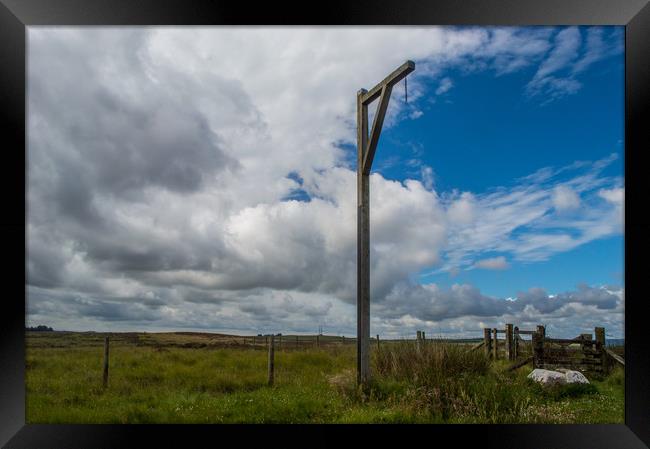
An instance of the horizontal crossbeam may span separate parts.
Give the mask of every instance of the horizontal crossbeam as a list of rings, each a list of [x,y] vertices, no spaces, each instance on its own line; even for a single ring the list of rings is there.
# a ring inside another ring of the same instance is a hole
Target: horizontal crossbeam
[[[384,86],[392,87],[404,78],[415,69],[415,63],[411,60],[407,61],[389,75],[383,80],[365,94],[362,98],[362,104],[367,105],[379,97]]]

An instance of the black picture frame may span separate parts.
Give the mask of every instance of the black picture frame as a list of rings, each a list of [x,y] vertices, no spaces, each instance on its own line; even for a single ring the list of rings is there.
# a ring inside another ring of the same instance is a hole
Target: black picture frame
[[[366,444],[411,444],[452,445],[509,448],[578,448],[583,449],[642,448],[650,446],[650,391],[646,377],[650,372],[650,338],[645,336],[646,320],[643,309],[644,260],[648,255],[650,222],[642,216],[649,190],[643,162],[650,126],[647,116],[650,96],[650,7],[647,0],[493,0],[433,1],[403,0],[378,3],[371,0],[330,1],[299,6],[290,4],[202,1],[188,2],[161,0],[134,1],[66,0],[0,0],[0,108],[6,143],[2,152],[2,205],[11,212],[2,214],[1,227],[5,286],[0,334],[0,443],[8,448],[31,448],[188,447],[203,445],[231,445],[225,438],[235,438],[238,446],[265,444],[281,446],[330,446],[350,442],[351,432],[362,433]],[[328,426],[154,425],[25,425],[25,266],[18,262],[24,260],[26,245],[26,204],[20,193],[25,190],[26,144],[25,128],[26,27],[33,25],[226,25],[291,24],[314,25],[400,25],[625,25],[625,170],[626,192],[625,225],[625,282],[626,296],[625,329],[625,425],[456,425],[434,426]]]

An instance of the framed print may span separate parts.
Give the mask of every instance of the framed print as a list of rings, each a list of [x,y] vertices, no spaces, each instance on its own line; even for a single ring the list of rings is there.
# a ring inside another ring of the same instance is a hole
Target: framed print
[[[525,1],[338,3],[309,11],[276,4],[253,8],[233,3],[23,2],[4,0],[0,6],[3,115],[9,141],[5,151],[3,235],[7,256],[4,326],[0,442],[8,447],[106,447],[191,446],[234,439],[241,444],[330,445],[355,437],[396,444],[406,437],[494,447],[639,448],[650,446],[650,393],[644,378],[650,368],[641,293],[646,236],[643,160],[647,123],[650,7],[647,2]]]

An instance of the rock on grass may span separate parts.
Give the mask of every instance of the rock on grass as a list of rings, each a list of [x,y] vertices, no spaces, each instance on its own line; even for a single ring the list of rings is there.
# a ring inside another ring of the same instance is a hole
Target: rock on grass
[[[589,384],[588,379],[581,373],[577,371],[563,369],[562,372],[537,368],[533,370],[527,377],[543,385],[553,385],[572,384],[576,383],[581,384]]]

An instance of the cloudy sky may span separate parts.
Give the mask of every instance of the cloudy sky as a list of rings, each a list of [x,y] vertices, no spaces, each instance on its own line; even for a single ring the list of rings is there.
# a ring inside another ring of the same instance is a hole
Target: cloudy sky
[[[28,27],[27,276],[27,323],[69,330],[203,330],[248,334],[262,332],[315,333],[321,324],[325,333],[352,336],[356,333],[356,91],[371,87],[408,58],[416,62],[416,71],[408,77],[408,102],[401,82],[394,89],[371,177],[371,333],[400,338],[424,329],[428,335],[479,336],[483,326],[546,324],[549,335],[571,337],[602,325],[611,339],[623,335],[624,65],[622,27],[503,28],[397,27],[42,28]]]

